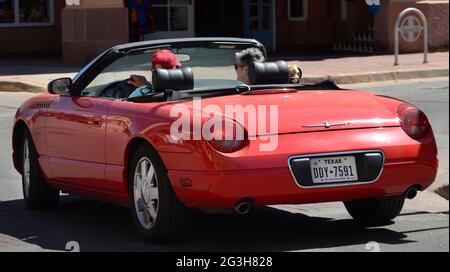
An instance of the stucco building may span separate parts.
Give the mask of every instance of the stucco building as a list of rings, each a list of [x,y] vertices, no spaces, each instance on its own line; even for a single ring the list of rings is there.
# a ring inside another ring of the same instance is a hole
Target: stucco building
[[[448,5],[449,1],[383,0],[379,9],[370,8],[364,0],[125,0],[0,0],[0,55],[36,52],[50,52],[61,54],[66,62],[75,63],[85,63],[103,50],[114,45],[131,41],[164,38],[206,36],[227,36],[257,38],[273,51],[307,52],[351,51],[365,53],[393,50],[394,26],[397,15],[406,7],[416,7],[423,11],[430,22],[430,49],[448,49]],[[413,42],[401,41],[401,51],[420,51],[424,45],[419,38]]]

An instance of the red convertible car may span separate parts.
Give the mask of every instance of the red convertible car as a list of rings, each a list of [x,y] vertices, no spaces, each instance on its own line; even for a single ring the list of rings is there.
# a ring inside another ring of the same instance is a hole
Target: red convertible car
[[[401,213],[405,199],[411,199],[434,182],[438,168],[437,149],[432,129],[424,113],[411,104],[393,98],[360,91],[340,89],[330,81],[315,85],[289,84],[288,66],[284,62],[253,63],[248,68],[252,84],[246,85],[235,80],[235,53],[254,47],[265,53],[264,47],[255,40],[227,38],[197,38],[150,41],[116,46],[106,51],[89,64],[74,78],[57,79],[49,84],[48,94],[37,95],[25,102],[16,113],[12,138],[14,166],[22,175],[24,197],[28,208],[34,209],[56,205],[61,191],[129,206],[138,229],[147,240],[156,242],[176,239],[186,232],[193,209],[212,211],[233,210],[240,214],[247,214],[252,207],[279,204],[297,204],[342,201],[353,218],[358,221],[377,224],[389,222]],[[171,70],[157,69],[152,74],[150,60],[153,54],[162,49],[171,50],[182,64],[182,68]],[[129,98],[136,89],[128,84],[129,76],[138,74],[152,79],[153,92]],[[213,117],[222,119],[220,126],[209,126]],[[184,123],[188,127],[173,129],[175,123]],[[230,115],[230,106],[236,110]]]

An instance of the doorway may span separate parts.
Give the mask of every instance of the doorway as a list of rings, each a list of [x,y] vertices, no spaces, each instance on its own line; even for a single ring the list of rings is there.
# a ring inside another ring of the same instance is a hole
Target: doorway
[[[275,7],[274,4],[274,0],[245,0],[244,3],[245,34],[245,37],[255,39],[259,41],[264,44],[267,49],[274,51],[274,17],[273,12]]]
[[[244,37],[244,22],[243,18],[244,12],[244,0],[195,0],[195,28],[196,36],[201,37]]]

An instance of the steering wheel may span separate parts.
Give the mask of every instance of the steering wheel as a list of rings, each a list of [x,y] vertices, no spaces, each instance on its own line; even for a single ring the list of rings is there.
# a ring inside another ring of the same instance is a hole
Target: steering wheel
[[[100,97],[108,97],[120,99],[127,98],[137,89],[133,86],[128,83],[130,79],[126,79],[121,81],[115,82],[111,84],[104,89],[100,95]]]

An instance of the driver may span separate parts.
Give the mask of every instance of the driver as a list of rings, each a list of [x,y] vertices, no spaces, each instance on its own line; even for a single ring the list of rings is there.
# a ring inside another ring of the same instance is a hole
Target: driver
[[[152,57],[152,73],[157,69],[176,69],[182,66],[182,65],[177,59],[175,55],[171,51],[167,50],[158,50]],[[141,96],[149,94],[154,92],[152,84],[143,76],[135,75],[131,75],[128,84],[129,84],[137,88],[128,98],[132,98]]]

